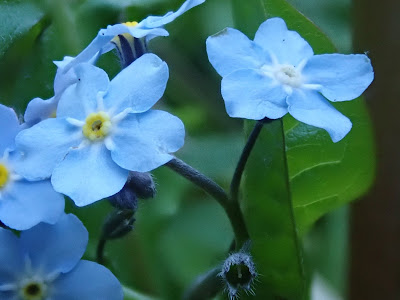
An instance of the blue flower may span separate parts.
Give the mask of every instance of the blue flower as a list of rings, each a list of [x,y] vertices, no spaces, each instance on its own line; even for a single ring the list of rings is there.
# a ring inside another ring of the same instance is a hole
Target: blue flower
[[[121,190],[127,180],[129,171],[148,172],[166,163],[174,157],[169,153],[176,151],[184,145],[184,125],[178,118],[166,112],[155,110],[149,110],[163,95],[168,78],[168,66],[154,54],[145,54],[123,70],[110,82],[106,73],[93,65],[83,63],[76,66],[75,70],[79,81],[67,88],[62,95],[58,105],[56,118],[45,120],[28,129],[21,131],[16,138],[17,147],[24,155],[18,166],[18,171],[32,181],[51,177],[51,181],[55,190],[72,198],[79,207],[112,195]]]
[[[228,114],[232,117],[236,117],[257,120],[265,118],[277,119],[289,112],[295,119],[310,125],[325,129],[330,135],[334,142],[341,140],[350,130],[352,126],[350,120],[335,109],[327,100],[334,102],[351,100],[360,96],[373,80],[374,74],[369,58],[365,55],[358,54],[354,55],[330,54],[314,55],[311,46],[296,32],[288,30],[284,21],[279,18],[273,18],[264,22],[259,28],[253,41],[249,40],[244,34],[237,30],[228,28],[207,39],[207,51],[210,62],[222,77],[221,90]]]
[[[80,260],[85,251],[88,240],[88,232],[76,216],[70,214],[62,216],[56,224],[52,225],[42,223],[32,228],[22,232],[19,238],[10,231],[0,228],[0,299],[16,299],[29,300],[52,299],[62,300],[81,299],[112,300],[123,300],[123,294],[121,285],[112,273],[104,267],[96,263],[84,260]]]
[[[117,35],[125,35],[127,34],[137,39],[144,38],[146,42],[157,36],[167,36],[169,35],[168,31],[163,28],[163,26],[173,21],[178,17],[190,9],[205,2],[205,0],[186,0],[176,12],[169,12],[163,16],[149,16],[140,22],[128,22],[114,25],[110,25],[105,29],[101,29],[95,39],[66,67],[66,70],[79,63],[86,62],[93,58],[94,56],[103,54],[110,51],[115,48],[116,44],[111,42]]]
[[[64,210],[64,199],[62,195],[55,192],[49,180],[33,182],[29,182],[18,173],[15,168],[20,158],[17,151],[12,151],[16,148],[14,140],[21,128],[17,116],[13,110],[0,104],[0,142],[0,220],[5,224],[13,229],[22,230],[28,229],[40,222],[55,223]]]

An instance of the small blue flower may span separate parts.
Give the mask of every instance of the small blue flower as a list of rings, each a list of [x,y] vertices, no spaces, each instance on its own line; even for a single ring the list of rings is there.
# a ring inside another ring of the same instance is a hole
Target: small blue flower
[[[15,168],[20,158],[18,152],[14,151],[15,145],[15,138],[21,128],[17,116],[13,110],[0,104],[0,142],[0,220],[6,225],[14,229],[23,230],[30,228],[40,222],[55,223],[64,210],[64,197],[60,194],[55,192],[49,180],[33,182],[29,182],[18,173]]]
[[[259,28],[253,41],[249,40],[244,34],[237,30],[228,28],[207,39],[207,51],[210,62],[222,77],[221,90],[225,102],[227,113],[232,117],[236,117],[257,120],[265,118],[277,119],[289,112],[295,119],[310,125],[325,129],[330,135],[334,142],[341,140],[350,130],[352,126],[350,120],[335,109],[327,100],[334,102],[351,100],[360,96],[373,80],[374,76],[372,67],[368,56],[359,54],[353,55],[332,54],[314,55],[311,47],[297,32],[288,30],[284,21],[279,18],[273,18],[264,22]]]
[[[106,73],[93,65],[83,63],[76,66],[75,70],[79,81],[67,88],[63,93],[58,105],[56,118],[45,120],[28,129],[21,131],[16,138],[17,147],[24,157],[18,164],[18,171],[32,181],[50,178],[55,190],[72,198],[79,207],[110,196],[121,190],[127,180],[129,171],[148,172],[166,163],[174,157],[169,153],[176,151],[184,145],[184,125],[178,118],[166,112],[155,110],[149,110],[163,95],[168,78],[168,66],[154,54],[145,54],[123,70],[110,82]]]
[[[54,299],[59,300],[84,299],[109,300],[123,300],[123,293],[120,283],[110,271],[103,266],[93,262],[81,260],[86,248],[88,240],[88,232],[76,216],[70,214],[62,216],[56,224],[52,225],[42,223],[32,228],[22,232],[19,238],[10,231],[0,228],[0,299],[9,300],[13,299],[30,300]]]
[[[94,56],[103,54],[112,50],[115,46],[115,44],[111,42],[116,36],[127,34],[135,38],[145,38],[146,43],[154,37],[163,36],[168,36],[169,32],[162,27],[171,22],[184,13],[192,8],[205,2],[205,0],[186,0],[176,12],[169,12],[163,16],[149,16],[140,22],[128,22],[114,25],[110,25],[105,29],[101,29],[96,37],[66,68],[66,70],[79,63],[86,62],[93,58]]]

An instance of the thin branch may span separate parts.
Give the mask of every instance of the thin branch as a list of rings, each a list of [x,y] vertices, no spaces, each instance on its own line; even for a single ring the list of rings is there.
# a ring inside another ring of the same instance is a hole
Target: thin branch
[[[267,118],[256,122],[255,126],[250,134],[245,146],[242,152],[238,163],[235,170],[231,183],[230,190],[231,200],[238,203],[239,195],[239,191],[241,179],[244,171],[245,166],[258,137],[264,124],[269,123],[273,120]]]
[[[166,164],[166,165],[177,173],[201,188],[217,200],[224,209],[231,223],[234,232],[236,243],[236,248],[240,249],[240,248],[249,238],[249,236],[245,222],[241,211],[238,202],[231,201],[225,191],[216,183],[212,180],[178,158],[174,158]]]

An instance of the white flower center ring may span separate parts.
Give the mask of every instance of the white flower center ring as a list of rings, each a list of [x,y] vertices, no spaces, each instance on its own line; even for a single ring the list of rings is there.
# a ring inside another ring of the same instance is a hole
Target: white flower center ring
[[[281,83],[281,84],[291,86],[289,87],[297,88],[301,86],[303,82],[303,79],[301,74],[294,66],[285,64],[286,65],[280,65],[276,67],[273,74],[275,79]]]

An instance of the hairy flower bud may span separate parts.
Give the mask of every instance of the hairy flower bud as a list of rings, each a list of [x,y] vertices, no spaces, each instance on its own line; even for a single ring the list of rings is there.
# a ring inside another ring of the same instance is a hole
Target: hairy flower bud
[[[134,215],[134,210],[116,210],[108,215],[108,216],[104,222],[102,229],[102,238],[106,240],[114,239],[123,237],[130,232],[133,228],[133,224],[135,220]]]
[[[143,199],[153,198],[156,194],[156,190],[154,182],[151,174],[150,173],[146,173],[130,171],[128,179],[127,182],[124,187],[128,187],[133,190],[134,190],[138,198]]]
[[[244,290],[247,294],[249,292],[253,294],[252,285],[254,281],[257,276],[255,265],[250,254],[243,250],[232,254],[227,258],[223,264],[221,271],[218,275],[222,278],[226,286],[226,290],[229,295],[230,299],[238,298],[238,292],[240,288]]]
[[[117,193],[109,198],[110,203],[115,207],[121,209],[130,209],[136,211],[138,204],[138,198],[145,199],[154,197],[156,193],[156,190],[154,182],[150,173],[144,173],[131,171],[127,180],[123,188]]]

